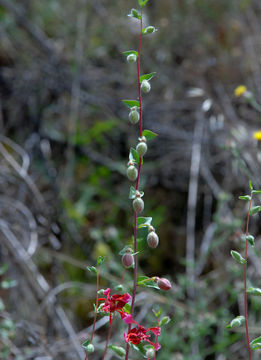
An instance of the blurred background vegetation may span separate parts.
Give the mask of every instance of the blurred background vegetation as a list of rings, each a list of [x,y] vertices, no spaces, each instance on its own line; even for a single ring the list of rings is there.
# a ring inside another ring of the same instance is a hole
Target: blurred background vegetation
[[[128,199],[129,183],[125,176],[129,147],[136,143],[137,131],[128,121],[128,114],[120,99],[136,99],[136,68],[126,63],[121,52],[138,48],[138,24],[126,16],[132,7],[137,7],[137,1],[79,0],[0,0],[0,167],[0,256],[2,288],[0,292],[0,359],[84,359],[83,351],[79,344],[89,335],[93,317],[93,300],[95,296],[95,279],[86,272],[86,265],[93,265],[99,255],[106,257],[102,272],[102,287],[114,286],[119,283],[123,271],[118,252],[131,240],[133,219],[131,204]],[[142,174],[146,216],[151,216],[160,238],[160,245],[156,251],[144,250],[140,256],[141,271],[148,276],[170,276],[174,285],[168,296],[141,289],[137,301],[137,319],[151,326],[154,320],[152,310],[158,304],[172,319],[160,338],[161,348],[157,360],[224,360],[245,359],[247,351],[243,327],[232,331],[225,327],[235,316],[243,313],[242,268],[230,258],[230,249],[243,250],[241,238],[247,211],[245,203],[238,200],[238,196],[248,192],[248,180],[252,179],[256,188],[261,187],[261,144],[252,137],[253,132],[260,129],[261,115],[242,99],[234,96],[234,88],[242,82],[261,101],[261,4],[259,0],[150,0],[145,9],[145,25],[155,25],[159,31],[143,40],[142,73],[157,72],[150,95],[144,98],[144,128],[157,132],[160,136],[150,144]],[[260,217],[251,218],[250,232],[257,237],[256,250],[250,249],[249,283],[261,287]],[[261,308],[259,298],[250,297],[249,302],[250,337],[261,336]],[[100,359],[105,340],[107,318],[100,318],[97,327],[95,359]],[[126,273],[126,287],[130,291],[132,273]],[[112,340],[119,345],[119,332],[115,327]],[[261,357],[257,351],[253,359]],[[108,353],[108,359],[116,357]]]

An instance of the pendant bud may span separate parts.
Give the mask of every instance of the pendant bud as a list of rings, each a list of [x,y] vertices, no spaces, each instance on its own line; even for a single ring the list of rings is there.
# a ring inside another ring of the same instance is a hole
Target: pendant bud
[[[151,88],[151,86],[148,80],[143,80],[141,83],[141,90],[145,93],[146,93],[150,92]]]
[[[134,54],[131,54],[127,56],[127,61],[130,63],[132,63],[136,62],[137,58],[138,57]]]
[[[150,248],[156,248],[158,246],[159,242],[159,238],[157,234],[153,231],[149,232],[149,233],[147,237],[147,243]]]
[[[122,262],[125,267],[128,268],[132,266],[134,262],[134,258],[132,254],[132,250],[131,249],[127,249],[125,253],[122,257]]]
[[[137,198],[133,200],[133,207],[134,211],[138,214],[142,212],[144,209],[144,204],[143,200],[139,197],[137,197]]]
[[[135,166],[134,165],[130,165],[129,167],[128,165],[127,172],[127,176],[130,181],[135,181],[137,177],[138,173],[138,172]]]
[[[139,121],[140,117],[139,112],[136,110],[131,110],[129,114],[129,119],[132,124],[136,124]]]
[[[167,291],[170,290],[172,286],[169,280],[165,278],[157,278],[157,284],[161,290]]]
[[[140,157],[143,157],[147,151],[147,144],[144,142],[142,141],[138,143],[136,147],[136,150]]]

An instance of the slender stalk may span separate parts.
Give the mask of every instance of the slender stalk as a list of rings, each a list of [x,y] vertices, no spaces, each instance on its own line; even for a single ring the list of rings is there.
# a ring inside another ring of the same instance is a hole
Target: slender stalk
[[[107,336],[105,348],[102,360],[104,360],[107,352],[109,341],[111,337],[112,327],[113,318],[112,316],[112,321],[111,319],[109,330]]]
[[[99,283],[99,273],[97,268],[96,281],[96,304],[94,318],[92,331],[91,336],[90,343],[92,343],[94,335],[95,330],[95,326],[97,317],[98,299]],[[89,354],[87,351],[85,358],[85,360],[87,360],[89,355]]]
[[[247,305],[247,264],[248,246],[248,242],[246,238],[245,247],[245,255],[244,274],[244,309],[245,321],[245,325],[247,344],[248,348],[249,360],[251,360],[251,352],[249,335],[248,324]],[[246,225],[246,230],[245,235],[248,236],[249,221],[250,217],[250,213],[252,202],[252,190],[251,193],[251,198],[249,202],[249,206]]]
[[[158,337],[159,337],[157,334],[155,342],[158,343]],[[156,360],[156,352],[155,350],[154,359],[155,360]],[[157,319],[157,324],[159,327],[159,319]]]
[[[142,135],[142,100],[141,95],[140,72],[140,58],[142,42],[142,25],[143,27],[142,20],[143,20],[142,13],[142,8],[141,8],[140,31],[140,38],[138,51],[137,62],[137,77],[138,89],[139,101],[140,123],[140,132],[139,130],[140,138]],[[136,295],[137,281],[138,262],[137,253],[134,257],[134,274],[133,289],[131,307],[131,315],[133,316],[135,300]],[[134,253],[138,252],[137,251],[137,214],[138,213],[134,212]],[[141,163],[142,159],[141,157],[139,158],[138,173],[136,183],[136,190],[140,189],[139,188],[139,183],[141,171]],[[128,343],[127,342],[125,360],[128,360],[129,353],[129,349],[130,347]],[[129,324],[128,329],[129,332],[131,329],[131,324]]]

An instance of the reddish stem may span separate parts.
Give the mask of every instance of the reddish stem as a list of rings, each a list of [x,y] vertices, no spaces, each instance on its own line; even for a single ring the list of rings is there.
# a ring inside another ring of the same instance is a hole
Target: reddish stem
[[[249,360],[251,360],[251,352],[249,335],[248,324],[247,305],[247,264],[248,246],[248,242],[246,238],[245,249],[245,255],[244,274],[244,308],[245,322],[245,326],[247,342],[249,358]],[[249,206],[247,218],[246,226],[246,230],[245,234],[247,238],[248,235],[249,221],[250,217],[250,213],[252,202],[252,191],[251,194],[251,198],[249,202]]]
[[[95,326],[97,317],[98,299],[99,283],[99,275],[98,270],[97,268],[96,283],[96,304],[94,318],[92,331],[91,336],[90,343],[92,343],[94,335],[95,330]],[[87,360],[89,355],[89,353],[86,353],[85,360]]]
[[[104,360],[107,352],[109,341],[111,336],[112,328],[113,316],[111,322],[110,320],[110,325],[109,330],[107,336],[105,348],[102,360]]]
[[[140,115],[140,138],[142,135],[142,100],[141,95],[140,72],[140,58],[142,42],[142,8],[141,8],[140,31],[140,38],[138,51],[137,62],[137,76],[138,88]],[[134,257],[134,274],[133,289],[131,307],[131,315],[133,316],[137,284],[137,276],[138,264],[137,253]],[[134,212],[134,253],[138,252],[137,251],[137,214],[138,213]],[[141,157],[139,158],[138,173],[136,183],[136,190],[140,189],[139,188],[139,184],[141,169],[141,165],[142,159]],[[127,342],[125,360],[128,360],[129,353],[129,349],[130,347],[128,343]],[[129,332],[131,329],[131,324],[129,324],[128,329]]]
[[[155,342],[158,343],[158,337],[159,337],[157,334]],[[154,359],[155,360],[156,360],[156,352],[155,350]],[[159,319],[157,319],[157,324],[159,327]]]

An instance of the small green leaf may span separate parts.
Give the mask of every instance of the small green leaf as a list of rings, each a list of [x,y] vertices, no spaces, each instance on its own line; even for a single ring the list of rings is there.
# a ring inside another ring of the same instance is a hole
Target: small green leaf
[[[123,52],[123,55],[127,56],[126,57],[132,54],[136,55],[137,56],[138,56],[138,52],[134,50],[131,50]]]
[[[253,187],[252,182],[253,181],[249,180],[249,186],[251,191],[253,191]]]
[[[127,303],[128,304],[125,304],[123,308],[124,312],[128,313],[129,315],[131,312],[131,305]]]
[[[136,197],[136,190],[132,185],[130,188],[129,195],[129,199],[135,199]]]
[[[98,266],[102,265],[103,261],[104,263],[105,257],[103,256],[99,256],[97,259],[97,266]]]
[[[126,352],[124,348],[114,345],[109,345],[109,348],[115,352],[118,356],[123,357],[125,356]]]
[[[140,7],[142,8],[146,5],[149,0],[138,0],[139,2]]]
[[[245,238],[249,243],[251,246],[255,246],[254,236],[250,235],[247,235]]]
[[[8,265],[7,264],[3,264],[0,268],[0,276],[1,276],[7,271],[8,267]]]
[[[257,212],[261,212],[261,206],[255,206],[253,207],[252,207],[250,211],[250,215],[253,215],[259,213]]]
[[[145,136],[147,141],[148,141],[158,136],[159,135],[149,130],[143,130],[142,135],[143,136]]]
[[[252,341],[251,341],[250,345],[252,350],[254,350],[261,349],[261,336],[257,338]]]
[[[1,287],[4,289],[8,289],[16,286],[17,285],[17,281],[15,280],[5,279],[7,280],[3,280],[1,283]]]
[[[130,12],[127,16],[136,18],[140,20],[141,18],[141,16],[137,9],[132,8]]]
[[[88,266],[87,269],[89,271],[95,274],[97,274],[97,270],[96,267],[92,266]]]
[[[156,74],[156,72],[152,72],[152,73],[142,75],[141,77],[140,75],[140,82],[142,82],[144,80],[148,80],[148,81],[152,79]]]
[[[251,295],[257,296],[261,296],[261,289],[259,288],[255,288],[251,287],[247,289],[247,293]]]
[[[159,288],[156,282],[150,278],[146,276],[139,276],[137,280],[137,285],[144,286],[144,287],[148,287],[152,288],[159,289]]]
[[[146,226],[146,227],[150,226],[152,221],[152,217],[138,217],[137,220],[137,224],[138,228],[141,228]]]
[[[245,196],[239,196],[239,199],[242,200],[250,201],[251,200],[251,196],[247,195],[243,195]]]
[[[122,100],[122,101],[127,108],[130,108],[135,107],[139,108],[140,104],[138,101],[134,100]]]
[[[153,312],[156,318],[159,318],[161,315],[162,311],[160,308],[158,311],[154,309],[152,309]]]
[[[261,194],[261,190],[252,190],[252,194]]]
[[[231,252],[231,256],[239,263],[241,264],[245,264],[245,260],[241,255],[241,254],[236,251],[232,250]]]
[[[164,317],[160,320],[159,325],[160,327],[164,325],[167,325],[171,320],[169,316],[166,316]]]
[[[90,340],[89,339],[87,340],[82,343],[82,346],[85,350],[86,348],[90,343]]]
[[[227,328],[232,328],[239,327],[244,324],[245,320],[245,317],[243,316],[238,316],[232,320],[228,326],[227,324]]]
[[[143,356],[145,357],[146,351],[144,347],[141,342],[139,344],[135,345],[131,343],[130,344],[131,348],[138,352]]]
[[[129,157],[129,161],[131,161],[137,164],[139,163],[140,158],[137,151],[133,148],[130,149]]]

